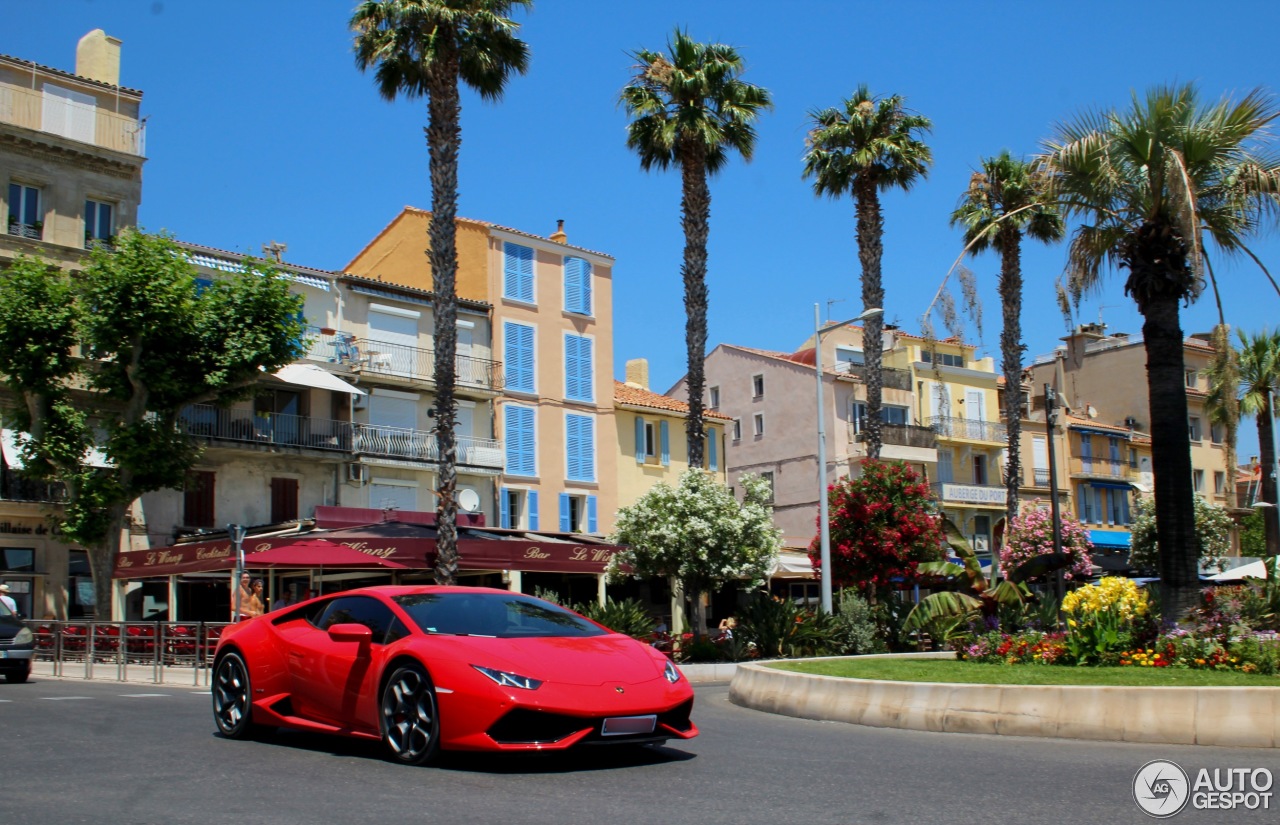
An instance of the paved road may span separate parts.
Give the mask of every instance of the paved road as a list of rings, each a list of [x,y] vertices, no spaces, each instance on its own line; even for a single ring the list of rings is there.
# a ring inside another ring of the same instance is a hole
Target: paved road
[[[664,748],[634,751],[595,749],[574,756],[525,758],[451,757],[439,768],[408,768],[384,761],[376,745],[282,731],[264,742],[232,742],[214,735],[207,693],[188,687],[34,678],[25,685],[0,684],[0,742],[6,757],[0,797],[0,824],[33,825],[60,823],[320,823],[389,822],[511,825],[515,823],[769,823],[1044,823],[1048,824],[1150,822],[1129,798],[1135,770],[1153,758],[1173,759],[1187,768],[1267,767],[1280,777],[1280,755],[1266,751],[1091,743],[895,731],[772,716],[731,705],[724,686],[699,687],[694,717],[704,734],[696,740]],[[1274,823],[1280,818],[1274,809],[1270,813],[1183,812],[1174,823]]]

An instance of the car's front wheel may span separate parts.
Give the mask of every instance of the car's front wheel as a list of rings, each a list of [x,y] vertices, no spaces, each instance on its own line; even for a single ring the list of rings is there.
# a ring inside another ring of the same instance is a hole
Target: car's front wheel
[[[251,694],[249,673],[245,661],[239,653],[231,650],[219,658],[215,666],[212,690],[213,713],[219,732],[230,739],[248,739],[256,730],[251,720]]]
[[[29,678],[31,671],[31,664],[29,660],[21,669],[7,671],[5,674],[6,681],[12,683],[25,683]]]
[[[439,751],[440,724],[435,691],[427,672],[419,665],[411,664],[398,667],[386,682],[382,691],[380,713],[383,739],[395,760],[406,764],[421,765],[431,761]]]

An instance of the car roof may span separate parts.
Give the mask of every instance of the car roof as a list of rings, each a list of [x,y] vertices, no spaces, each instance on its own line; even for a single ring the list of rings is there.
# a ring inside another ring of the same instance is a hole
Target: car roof
[[[496,588],[453,585],[454,586],[434,585],[377,585],[325,595],[374,594],[391,598],[402,595],[432,593],[463,593],[467,594],[484,593],[511,596],[526,596],[527,594]]]

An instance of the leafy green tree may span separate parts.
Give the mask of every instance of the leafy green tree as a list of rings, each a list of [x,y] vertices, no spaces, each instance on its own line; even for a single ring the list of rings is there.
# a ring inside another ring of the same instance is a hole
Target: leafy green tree
[[[864,309],[886,308],[881,269],[884,226],[879,193],[895,189],[907,191],[926,174],[932,160],[931,149],[919,138],[933,127],[929,118],[907,111],[903,96],[873,97],[865,84],[840,106],[812,111],[804,163],[804,177],[813,179],[814,194],[837,198],[850,194],[855,201],[858,254],[861,267],[861,295]],[[882,359],[883,315],[866,319],[863,329],[863,346],[867,375],[867,456],[878,461],[882,443]]]
[[[681,585],[686,601],[693,599],[695,633],[701,635],[705,627],[701,595],[732,582],[746,587],[759,586],[768,578],[781,547],[780,531],[773,526],[769,483],[760,477],[748,474],[738,480],[745,494],[742,503],[736,502],[731,491],[700,469],[692,468],[682,474],[675,488],[660,481],[631,506],[619,509],[613,541],[627,546],[610,561],[610,577],[616,580],[626,576],[671,578]]]
[[[685,241],[682,268],[686,322],[688,416],[686,422],[689,462],[693,467],[702,467],[704,435],[703,402],[708,310],[707,249],[711,200],[708,179],[725,167],[732,151],[751,161],[756,141],[755,120],[772,105],[769,91],[740,79],[746,64],[733,46],[695,42],[684,30],[676,29],[666,54],[643,49],[634,53],[636,75],[620,94],[620,100],[632,122],[628,125],[627,146],[637,153],[644,171],[678,166],[682,176],[681,214]]]
[[[28,435],[23,444],[24,473],[36,480],[65,483],[69,500],[54,518],[63,537],[87,548],[99,611],[109,611],[112,567],[133,502],[145,492],[182,487],[199,449],[178,421],[183,408],[196,403],[226,404],[248,396],[265,371],[272,372],[302,356],[301,298],[289,292],[289,282],[270,267],[246,260],[244,269],[198,291],[194,269],[170,239],[127,230],[119,235],[114,251],[94,249],[84,270],[73,276],[39,259],[19,258],[0,280],[0,375],[18,402],[13,424]],[[105,453],[111,467],[94,467],[87,458],[93,447]]]
[[[1040,159],[1066,217],[1080,219],[1070,245],[1067,274],[1074,292],[1098,286],[1105,266],[1130,270],[1124,287],[1144,317],[1143,338],[1146,354],[1160,557],[1161,603],[1165,618],[1181,617],[1196,606],[1199,598],[1198,559],[1194,513],[1180,304],[1197,298],[1209,240],[1225,254],[1248,252],[1244,241],[1278,215],[1276,195],[1280,190],[1280,167],[1266,150],[1267,129],[1280,113],[1270,97],[1256,90],[1239,100],[1204,105],[1192,85],[1156,87],[1143,98],[1135,94],[1128,110],[1086,114],[1058,128]]]
[[[529,58],[528,46],[515,35],[519,26],[508,17],[514,8],[532,6],[532,0],[367,0],[357,6],[350,21],[357,64],[361,71],[375,68],[375,82],[383,99],[427,97],[428,119],[426,130],[432,198],[427,255],[433,278],[435,416],[440,462],[437,514],[438,548],[435,578],[439,584],[455,584],[457,571],[456,433],[457,275],[456,224],[458,192],[458,162],[461,139],[459,82],[464,83],[486,100],[499,100],[512,73],[525,73]]]
[[[1280,382],[1280,331],[1265,330],[1251,334],[1238,330],[1240,346],[1237,352],[1241,393],[1240,400],[1241,411],[1255,416],[1259,442],[1261,473],[1261,501],[1273,504],[1277,502],[1277,481],[1272,474],[1275,463],[1273,434],[1276,413],[1273,395]],[[1265,555],[1280,555],[1280,534],[1277,530],[1277,517],[1280,511],[1271,509],[1264,516]]]
[[[936,503],[922,477],[908,465],[899,461],[886,462],[869,460],[863,463],[861,477],[842,479],[828,487],[832,577],[834,586],[855,588],[868,595],[885,597],[893,590],[910,586],[917,581],[917,566],[922,562],[942,560],[945,537],[940,517],[934,514]],[[808,550],[815,572],[821,567],[819,537],[815,537]]]
[[[1244,556],[1262,557],[1267,555],[1264,527],[1265,520],[1262,512],[1255,509],[1240,522],[1239,532],[1240,554]]]
[[[1216,566],[1219,571],[1226,569],[1226,559],[1230,549],[1230,534],[1235,524],[1224,508],[1211,504],[1199,496],[1194,496],[1194,516],[1196,536],[1200,550],[1199,561]],[[1160,556],[1158,543],[1155,507],[1149,497],[1139,496],[1135,502],[1133,522],[1130,526],[1131,534],[1130,565],[1135,568],[1150,571],[1158,569]]]
[[[951,217],[951,224],[963,226],[966,250],[976,253],[994,249],[1000,254],[1001,264],[998,287],[1002,312],[1001,350],[1005,390],[1003,396],[1007,429],[1007,458],[1005,464],[1006,510],[1007,523],[1012,524],[1019,510],[1021,393],[1016,390],[1021,384],[1023,342],[1020,323],[1022,300],[1021,245],[1024,236],[1044,243],[1059,242],[1066,234],[1061,214],[1046,191],[1044,176],[1022,159],[1015,158],[1005,149],[999,155],[983,159],[980,170],[971,175],[969,187]]]
[[[1239,357],[1230,340],[1230,327],[1226,323],[1220,307],[1220,321],[1211,332],[1211,342],[1214,352],[1209,365],[1202,371],[1208,382],[1208,391],[1205,403],[1206,412],[1211,425],[1218,427],[1223,431],[1223,450],[1226,467],[1233,468],[1238,466],[1237,449],[1241,407],[1239,395],[1241,380]],[[1235,483],[1229,483],[1224,490],[1228,509],[1237,507],[1237,489]]]

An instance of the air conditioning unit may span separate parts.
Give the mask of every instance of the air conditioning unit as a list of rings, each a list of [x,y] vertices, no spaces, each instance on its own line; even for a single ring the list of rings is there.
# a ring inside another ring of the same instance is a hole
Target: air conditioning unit
[[[368,482],[368,466],[358,463],[346,463],[347,476],[347,480],[353,483],[362,484]]]

